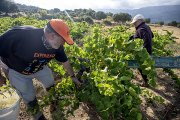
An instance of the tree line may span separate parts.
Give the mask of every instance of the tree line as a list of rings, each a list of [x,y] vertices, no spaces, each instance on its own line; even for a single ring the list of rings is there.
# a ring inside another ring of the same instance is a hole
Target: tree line
[[[67,13],[76,21],[85,21],[89,23],[93,23],[93,19],[98,20],[106,19],[109,18],[113,18],[110,20],[114,20],[116,22],[121,22],[123,23],[127,21],[130,21],[132,17],[127,13],[120,13],[116,14],[110,13],[106,13],[102,11],[97,11],[90,9],[77,9],[71,10],[61,11],[60,9],[56,8],[48,10],[39,8],[38,7],[23,5],[14,3],[13,0],[1,0],[0,3],[0,12],[3,13],[14,13],[21,12],[25,13],[25,15],[32,17],[34,17],[40,19],[44,19],[59,18],[68,19],[66,13]]]
[[[118,13],[114,14],[110,12],[106,13],[102,11],[97,11],[90,9],[83,9],[65,10],[62,11],[58,8],[56,8],[48,10],[33,6],[29,6],[16,3],[13,2],[13,0],[0,0],[0,14],[5,13],[6,16],[9,13],[13,13],[14,17],[23,16],[32,17],[38,19],[44,20],[47,19],[57,18],[66,19],[64,20],[69,19],[67,15],[67,14],[71,17],[72,17],[75,22],[80,22],[85,21],[89,23],[89,24],[93,24],[94,22],[94,20],[103,20],[103,23],[107,25],[112,25],[112,21],[123,24],[127,22],[125,21],[131,21],[132,17],[130,14],[126,13]],[[177,21],[173,21],[167,24],[168,25],[173,26],[180,27],[180,23],[176,22]],[[145,21],[147,23],[151,23],[151,19],[150,18],[146,18]],[[156,23],[160,25],[162,25],[166,24],[162,21],[160,21]],[[22,13],[24,14],[21,14]]]

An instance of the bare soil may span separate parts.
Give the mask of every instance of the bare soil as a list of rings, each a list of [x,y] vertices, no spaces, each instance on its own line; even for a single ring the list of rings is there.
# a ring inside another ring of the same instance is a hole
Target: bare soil
[[[146,120],[180,120],[180,90],[176,85],[175,81],[171,79],[171,78],[167,73],[163,72],[163,70],[159,68],[155,70],[157,70],[157,87],[153,88],[154,87],[143,88],[155,94],[153,95],[157,95],[160,96],[165,100],[164,103],[159,103],[155,101],[149,101],[149,100],[145,98],[141,98],[142,102],[141,106],[141,110],[143,114],[143,118]],[[136,75],[136,82],[137,84],[141,84],[141,82],[143,82],[142,78],[140,74],[137,70],[133,70]],[[180,74],[180,71],[179,72]]]
[[[163,30],[169,30],[167,31],[173,32],[173,36],[177,38],[176,41],[178,43],[180,43],[180,28],[175,27],[171,26],[164,26],[154,25],[150,25],[150,26],[153,31],[156,31],[160,34],[164,34],[167,32]]]

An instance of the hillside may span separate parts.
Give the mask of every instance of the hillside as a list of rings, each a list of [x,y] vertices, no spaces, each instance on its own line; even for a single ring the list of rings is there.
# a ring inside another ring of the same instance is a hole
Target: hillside
[[[125,10],[121,9],[105,9],[107,10],[99,9],[95,11],[99,11],[110,12],[115,13],[124,12],[128,13],[133,16],[137,14],[142,14],[146,17],[144,18],[151,18],[151,22],[155,22],[164,21],[166,23],[173,21],[175,21],[180,22],[180,5],[170,5],[166,6],[156,6],[146,7],[138,9],[134,9],[130,10],[130,9]]]
[[[128,13],[132,16],[134,16],[137,14],[142,14],[146,17],[144,18],[149,18],[151,19],[151,23],[161,22],[162,21],[165,23],[169,23],[173,21],[180,22],[180,5],[167,5],[165,6],[152,6],[136,9],[97,9],[95,11],[91,9],[82,9],[66,10],[71,16],[76,17],[82,17],[85,15],[92,17],[94,19],[96,16],[96,12],[98,11],[102,11],[107,13],[110,12],[115,14],[116,13],[121,13],[119,12]],[[12,7],[3,7],[6,6],[5,3],[1,2],[0,12],[4,12],[9,13],[13,12],[15,13],[19,11],[19,12],[23,12],[27,14],[28,15],[39,13],[44,15],[48,13],[50,15],[54,14],[55,13],[57,18],[57,15],[61,15],[65,14],[64,11],[61,11],[60,8],[53,8],[50,10],[41,11],[43,9],[35,6],[29,6],[16,3],[13,6],[12,2],[7,4]],[[47,18],[51,18],[55,16],[51,16],[49,17],[44,17],[43,19]],[[14,9],[14,10],[12,9],[13,7]],[[102,19],[104,19],[103,17]]]

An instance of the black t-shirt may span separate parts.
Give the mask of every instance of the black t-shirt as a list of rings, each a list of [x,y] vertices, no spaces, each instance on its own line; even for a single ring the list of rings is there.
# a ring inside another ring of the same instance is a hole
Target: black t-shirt
[[[19,26],[21,27],[16,27],[8,31],[2,35],[0,37],[0,56],[3,62],[10,68],[23,74],[28,75],[35,73],[43,68],[43,66],[47,64],[50,60],[54,58],[59,61],[61,62],[65,62],[67,61],[67,57],[64,51],[64,47],[62,46],[58,49],[47,49],[44,45],[42,39],[44,33],[43,29],[36,28],[28,26]]]

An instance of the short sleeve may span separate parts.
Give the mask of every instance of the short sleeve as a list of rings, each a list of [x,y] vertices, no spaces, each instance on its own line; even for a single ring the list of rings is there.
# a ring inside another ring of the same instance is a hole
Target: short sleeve
[[[60,62],[66,62],[68,59],[65,53],[64,49],[65,48],[61,46],[57,51],[56,54],[55,59],[59,61]]]

